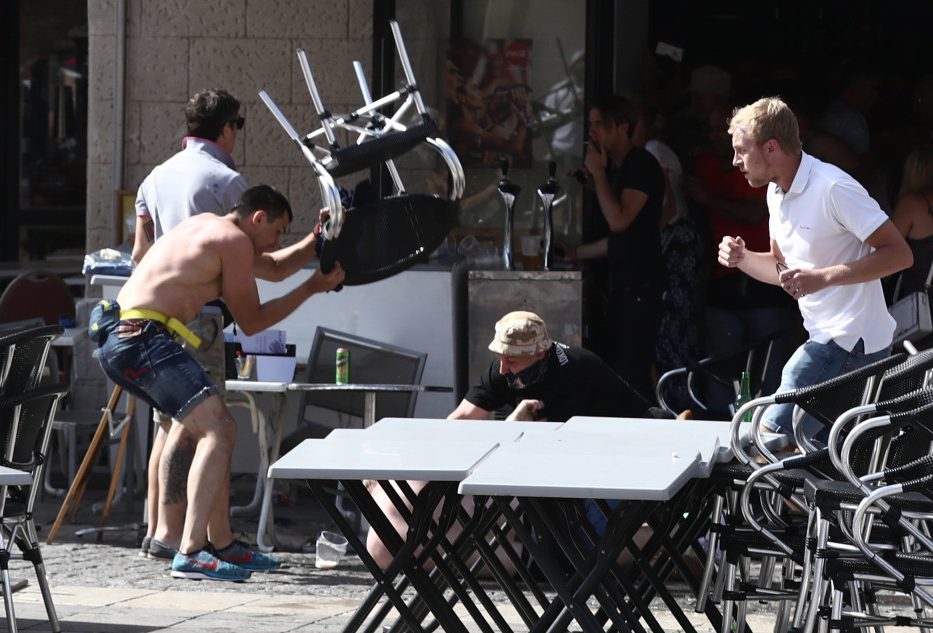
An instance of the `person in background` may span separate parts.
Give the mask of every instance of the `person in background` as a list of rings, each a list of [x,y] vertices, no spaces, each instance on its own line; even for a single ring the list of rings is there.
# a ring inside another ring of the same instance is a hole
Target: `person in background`
[[[732,77],[730,73],[719,67],[712,65],[703,65],[692,70],[686,90],[690,103],[684,108],[673,114],[665,131],[664,141],[675,151],[683,165],[690,165],[698,152],[709,145],[709,119],[714,110],[728,105],[732,88]]]
[[[610,96],[596,101],[589,113],[590,139],[584,162],[585,178],[594,188],[600,212],[609,229],[609,236],[573,248],[568,254],[570,260],[607,258],[609,270],[607,311],[608,357],[612,368],[645,398],[653,396],[651,369],[654,362],[664,276],[659,230],[665,187],[664,175],[656,159],[645,149],[634,144],[633,138],[638,113],[630,101],[620,96]]]
[[[898,281],[893,299],[896,300],[914,292],[922,290],[926,285],[930,269],[933,264],[933,143],[916,150],[909,154],[905,163],[898,201],[892,218],[893,222],[910,247],[914,260],[913,266],[903,271]],[[914,343],[919,349],[930,347],[931,340],[929,338]]]
[[[710,250],[700,237],[700,230],[688,206],[684,190],[683,169],[677,156],[660,137],[663,127],[663,118],[654,107],[643,105],[640,109],[633,139],[634,144],[649,151],[661,165],[665,180],[665,191],[659,227],[665,275],[661,320],[658,331],[655,355],[655,366],[659,376],[670,370],[686,366],[700,359],[701,292],[709,267],[706,261]],[[688,409],[692,403],[684,383],[678,381],[667,399],[677,410]]]
[[[770,247],[766,252],[748,250],[741,235],[725,235],[719,245],[719,264],[738,269],[762,282],[779,285],[797,302],[810,338],[792,356],[783,369],[780,393],[824,381],[890,355],[895,322],[886,309],[880,279],[912,265],[912,252],[897,229],[863,187],[848,174],[803,152],[796,118],[788,106],[777,97],[764,98],[735,111],[728,126],[734,152],[733,161],[752,187],[767,187]],[[766,409],[762,425],[766,430],[792,435],[792,405],[776,405]],[[821,427],[814,419],[803,419],[805,436],[813,437]]]

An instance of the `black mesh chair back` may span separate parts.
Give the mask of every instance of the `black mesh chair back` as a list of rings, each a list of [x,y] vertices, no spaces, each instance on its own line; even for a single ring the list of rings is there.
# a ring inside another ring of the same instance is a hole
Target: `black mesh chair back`
[[[895,399],[899,396],[913,392],[924,386],[927,372],[933,369],[933,349],[929,349],[907,357],[900,363],[886,370],[883,375],[878,397],[880,401]]]
[[[789,392],[774,394],[775,404],[795,404],[828,428],[844,412],[863,403],[866,388],[872,379],[879,378],[888,370],[904,361],[906,354],[900,353],[875,362],[832,379],[811,386],[805,387]]]
[[[59,324],[29,328],[0,336],[0,396],[20,394],[35,387],[39,384],[52,341],[63,333],[64,329]]]
[[[67,394],[67,388],[60,385],[50,385],[0,398],[0,446],[3,450],[2,465],[32,473],[32,484],[25,486],[5,486],[0,493],[2,508],[0,524],[9,537],[3,540],[0,555],[0,574],[9,623],[14,621],[8,567],[9,552],[5,548],[13,541],[22,550],[24,559],[32,562],[52,631],[61,631],[46,575],[33,516],[33,511],[38,491],[42,484],[43,469],[53,418],[60,400]]]
[[[67,394],[68,390],[65,385],[48,385],[0,399],[0,446],[4,446],[4,465],[20,470],[31,472],[44,461],[44,454],[51,420],[54,415],[59,399]]]
[[[339,262],[346,274],[344,285],[351,286],[369,283],[389,277],[418,263],[427,261],[428,257],[442,242],[456,223],[458,202],[426,194],[408,194],[371,202],[347,211],[342,230],[336,239],[328,240],[321,236],[320,265],[323,272],[331,271],[335,262]]]

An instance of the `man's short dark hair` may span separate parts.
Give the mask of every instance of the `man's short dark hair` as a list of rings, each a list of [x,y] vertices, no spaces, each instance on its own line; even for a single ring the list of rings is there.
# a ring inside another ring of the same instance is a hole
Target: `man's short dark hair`
[[[286,213],[290,224],[293,220],[293,213],[287,198],[281,193],[269,185],[259,185],[250,188],[243,192],[233,210],[239,217],[244,219],[257,210],[265,211],[270,220],[276,220]]]
[[[620,95],[604,95],[595,99],[592,103],[592,108],[597,110],[603,119],[611,119],[617,126],[626,123],[629,125],[628,132],[629,138],[633,134],[637,119],[637,110],[631,101]]]
[[[188,135],[206,139],[212,141],[216,141],[226,124],[235,121],[238,117],[240,102],[231,94],[223,90],[207,89],[196,93],[189,101],[185,109]]]

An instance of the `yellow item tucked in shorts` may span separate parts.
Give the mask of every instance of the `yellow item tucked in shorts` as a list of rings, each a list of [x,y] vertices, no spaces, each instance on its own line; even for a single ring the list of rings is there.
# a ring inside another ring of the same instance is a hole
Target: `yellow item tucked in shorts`
[[[195,348],[201,347],[201,339],[191,331],[186,325],[175,318],[154,310],[134,308],[133,309],[120,310],[120,320],[139,319],[146,319],[158,322],[164,324],[169,331],[180,336]]]

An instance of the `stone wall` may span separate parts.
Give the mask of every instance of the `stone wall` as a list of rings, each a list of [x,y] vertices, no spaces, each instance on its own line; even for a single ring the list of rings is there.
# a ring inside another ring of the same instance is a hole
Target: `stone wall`
[[[313,110],[293,51],[300,46],[307,49],[318,84],[331,110],[342,110],[357,95],[350,61],[360,59],[369,68],[372,55],[372,0],[128,0],[126,8],[126,56],[125,189],[135,189],[150,170],[178,150],[185,132],[183,106],[191,94],[205,87],[225,88],[240,98],[247,123],[238,138],[234,159],[250,184],[268,183],[288,194],[297,215],[291,234],[303,234],[316,222],[317,188],[306,163],[257,96],[265,88],[300,130],[310,130]],[[115,0],[89,0],[90,66],[87,247],[89,251],[110,245],[113,227],[113,94],[116,40],[114,24]]]
[[[316,118],[295,54],[296,47],[306,49],[318,87],[329,110],[340,112],[361,104],[351,62],[359,59],[370,76],[372,63],[372,0],[126,0],[126,65],[125,166],[124,189],[135,190],[151,169],[177,151],[185,131],[183,108],[190,95],[204,87],[226,88],[240,99],[247,122],[238,139],[233,159],[250,184],[271,184],[287,194],[297,215],[286,242],[306,233],[316,221],[320,197],[309,166],[259,99],[258,91],[265,89],[302,133],[310,130]],[[88,150],[87,251],[111,245],[114,219],[113,166],[113,98],[116,42],[115,25],[116,0],[89,0],[90,72]],[[420,82],[429,96],[436,95],[440,78],[438,56],[449,25],[449,3],[430,0],[399,0],[397,13]]]

